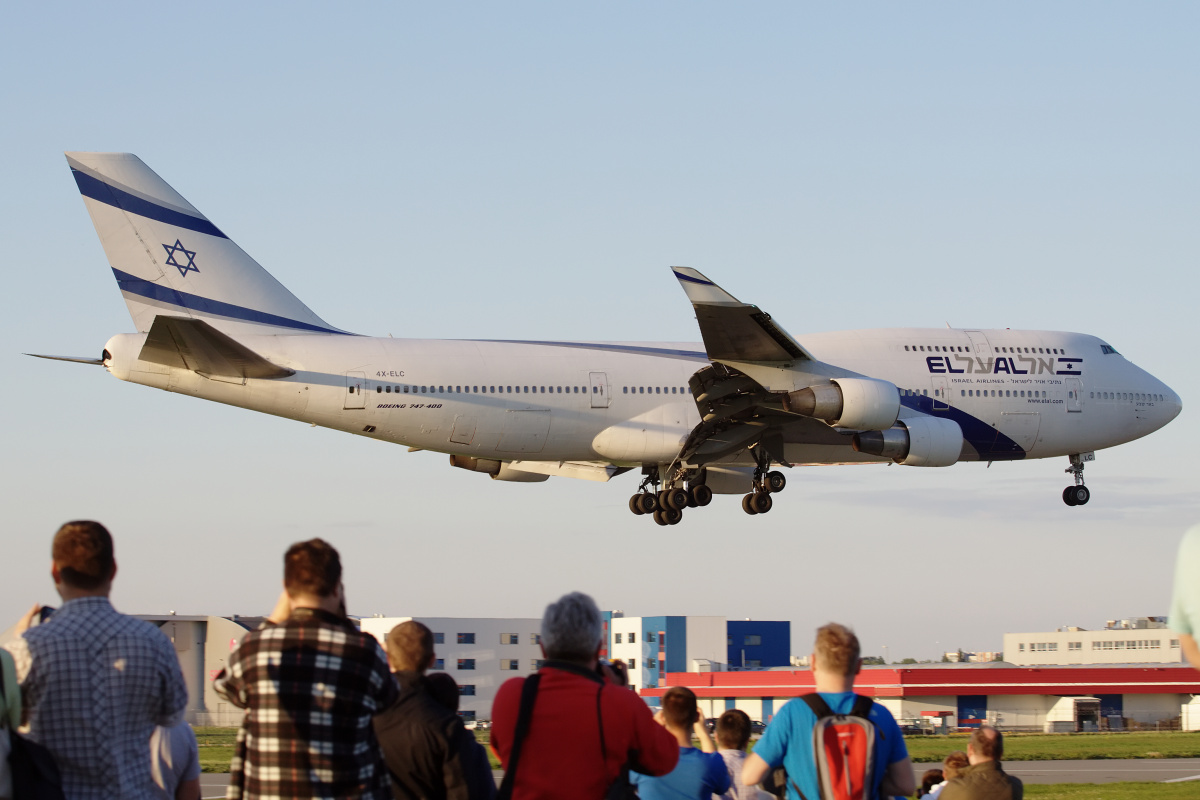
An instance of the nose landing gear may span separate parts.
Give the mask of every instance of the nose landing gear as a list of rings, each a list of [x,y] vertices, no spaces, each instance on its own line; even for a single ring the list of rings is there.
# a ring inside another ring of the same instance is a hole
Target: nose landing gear
[[[1084,484],[1083,472],[1085,463],[1095,459],[1094,453],[1088,453],[1076,454],[1069,456],[1070,466],[1064,471],[1074,477],[1074,484],[1067,487],[1063,490],[1062,497],[1065,504],[1069,506],[1086,505],[1090,499],[1090,491]]]

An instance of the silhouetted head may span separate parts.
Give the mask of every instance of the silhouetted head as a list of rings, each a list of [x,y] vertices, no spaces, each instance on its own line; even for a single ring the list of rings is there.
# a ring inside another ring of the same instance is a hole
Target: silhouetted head
[[[55,535],[52,546],[53,570],[57,579],[70,588],[88,591],[100,590],[113,578],[115,571],[114,547],[111,535],[103,525],[94,521],[73,521],[62,525]]]

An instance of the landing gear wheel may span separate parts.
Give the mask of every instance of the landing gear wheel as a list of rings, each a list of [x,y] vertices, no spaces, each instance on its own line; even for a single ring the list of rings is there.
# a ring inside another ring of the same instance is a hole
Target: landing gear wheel
[[[696,506],[700,507],[707,506],[713,498],[713,491],[705,485],[697,485],[690,488],[690,495]]]
[[[641,507],[641,494],[635,494],[630,497],[629,502],[629,508],[632,513],[636,515],[642,515],[646,512]]]
[[[655,495],[648,493],[643,493],[637,496],[639,504],[643,514],[651,514],[658,510],[658,504]]]
[[[658,510],[653,513],[653,518],[656,523],[661,526],[665,526],[670,524],[664,515],[666,513],[662,510]]]
[[[1080,485],[1075,486],[1068,486],[1063,493],[1063,500],[1069,506],[1085,505],[1090,499],[1090,491],[1086,486]]]
[[[787,481],[786,476],[782,473],[778,471],[772,471],[766,474],[765,484],[770,492],[780,492],[786,487]]]
[[[764,514],[769,512],[773,506],[773,501],[769,493],[762,492],[751,495],[753,499],[752,504],[757,514]]]
[[[689,496],[686,490],[682,488],[676,488],[663,491],[666,502],[665,507],[679,511],[687,507]]]
[[[750,515],[756,515],[758,512],[754,505],[754,501],[756,496],[755,494],[748,494],[742,498],[742,507],[744,512]]]
[[[677,524],[681,521],[683,514],[681,510],[671,508],[667,508],[659,512],[666,521],[666,524],[671,525]]]

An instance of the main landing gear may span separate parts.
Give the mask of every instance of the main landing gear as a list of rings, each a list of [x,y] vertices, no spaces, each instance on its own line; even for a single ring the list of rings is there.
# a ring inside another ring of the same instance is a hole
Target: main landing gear
[[[711,502],[713,495],[712,491],[702,483],[691,483],[685,488],[681,485],[687,474],[682,470],[670,481],[668,487],[658,491],[660,480],[657,467],[646,470],[638,492],[629,499],[629,510],[636,515],[651,515],[656,523],[662,526],[678,524],[682,518],[684,509],[706,506]]]
[[[1074,484],[1064,488],[1062,496],[1064,503],[1069,506],[1086,505],[1090,499],[1090,491],[1084,484],[1083,474],[1085,462],[1094,460],[1094,453],[1069,455],[1070,466],[1064,471],[1074,476]]]
[[[743,496],[742,507],[745,513],[752,515],[769,513],[773,506],[773,500],[770,494],[780,492],[786,487],[787,481],[786,476],[778,471],[768,471],[761,466],[755,470],[752,493]]]

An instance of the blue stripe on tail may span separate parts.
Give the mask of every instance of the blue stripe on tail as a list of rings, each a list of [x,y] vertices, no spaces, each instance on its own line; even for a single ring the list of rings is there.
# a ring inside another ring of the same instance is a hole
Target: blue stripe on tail
[[[158,221],[178,227],[221,238],[229,238],[208,220],[191,216],[175,210],[161,206],[112,186],[72,167],[72,172],[82,195],[133,214]]]

